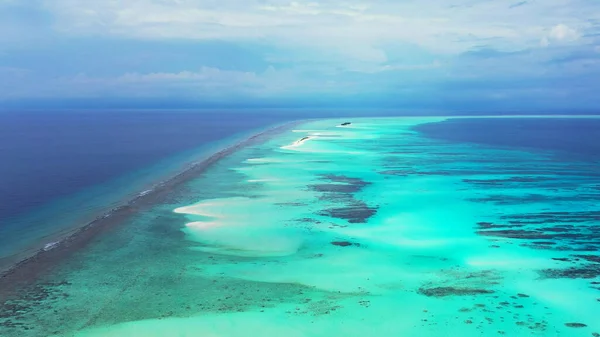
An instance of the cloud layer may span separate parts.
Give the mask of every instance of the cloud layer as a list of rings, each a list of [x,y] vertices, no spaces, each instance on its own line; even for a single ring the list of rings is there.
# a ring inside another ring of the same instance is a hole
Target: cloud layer
[[[255,0],[147,0],[128,1],[96,0],[33,0],[26,3],[10,0],[0,1],[0,99],[115,97],[170,97],[175,99],[256,100],[314,97],[325,93],[341,98],[359,93],[380,100],[402,101],[403,94],[411,102],[470,100],[486,102],[535,100],[542,106],[558,99],[592,107],[600,101],[588,93],[600,84],[600,3],[580,0],[514,1],[443,0],[307,1]]]

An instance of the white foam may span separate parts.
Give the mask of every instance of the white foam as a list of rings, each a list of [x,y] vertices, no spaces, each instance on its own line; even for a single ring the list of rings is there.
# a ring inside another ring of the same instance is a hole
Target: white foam
[[[195,222],[190,222],[185,224],[186,227],[191,229],[198,230],[204,230],[217,227],[224,225],[223,224],[216,221],[212,221],[204,222],[197,221]]]
[[[44,251],[48,251],[56,247],[60,242],[61,241],[54,241],[56,242],[52,242],[45,244],[43,249]]]
[[[143,196],[148,194],[153,191],[151,190],[145,190],[138,194],[139,196]]]

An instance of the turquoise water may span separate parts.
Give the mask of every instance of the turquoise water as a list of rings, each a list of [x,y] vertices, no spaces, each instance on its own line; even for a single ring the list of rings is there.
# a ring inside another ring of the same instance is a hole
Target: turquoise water
[[[595,336],[600,330],[597,315],[600,310],[597,203],[578,196],[598,189],[597,164],[559,161],[550,153],[435,140],[416,131],[413,126],[445,120],[440,118],[354,119],[352,125],[341,127],[342,120],[311,121],[232,154],[173,192],[159,204],[139,212],[119,228],[96,237],[90,245],[59,264],[53,273],[21,291],[19,298],[5,302],[0,313],[0,336],[491,336]]]

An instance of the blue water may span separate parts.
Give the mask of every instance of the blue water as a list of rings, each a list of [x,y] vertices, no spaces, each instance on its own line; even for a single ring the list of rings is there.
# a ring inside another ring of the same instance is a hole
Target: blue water
[[[428,137],[453,142],[459,142],[476,143],[490,146],[528,150],[547,151],[563,159],[578,159],[592,161],[600,161],[600,118],[522,118],[499,119],[481,118],[449,119],[443,122],[419,125],[415,129],[421,132]]]
[[[175,159],[182,160],[193,155],[195,151],[243,132],[266,126],[287,119],[290,115],[229,113],[176,111],[92,111],[40,112],[16,112],[0,114],[0,260],[42,237],[50,236],[58,230],[68,226],[70,222],[86,219],[73,214],[88,212],[117,200],[142,180],[149,183],[174,165]]]

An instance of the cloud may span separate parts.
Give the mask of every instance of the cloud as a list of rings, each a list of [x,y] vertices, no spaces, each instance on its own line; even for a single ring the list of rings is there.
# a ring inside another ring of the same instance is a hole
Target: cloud
[[[458,58],[454,59],[447,77],[444,81],[437,81],[441,89],[441,94],[446,95],[456,94],[463,98],[468,95],[475,97],[487,97],[491,94],[503,93],[495,97],[508,101],[512,101],[511,105],[516,107],[534,102],[540,107],[554,108],[556,104],[593,107],[600,104],[600,97],[593,93],[600,85],[600,55],[594,55],[593,46],[563,45],[518,52],[503,52],[491,49],[484,49],[465,54]]]
[[[194,71],[166,72],[152,72],[146,73],[130,72],[115,76],[92,76],[82,73],[72,76],[64,76],[56,78],[44,78],[33,72],[0,68],[0,74],[5,75],[6,82],[0,82],[0,99],[33,97],[38,98],[61,97],[77,98],[84,97],[128,97],[147,98],[176,97],[190,99],[198,98],[225,101],[235,98],[257,99],[309,95],[340,94],[345,95],[369,91],[363,88],[364,82],[357,82],[349,77],[319,76],[292,69],[277,69],[270,67],[261,72],[235,71],[209,67],[204,67]]]
[[[225,70],[211,67],[203,67],[196,71],[166,72],[158,72],[144,73],[130,72],[114,77],[107,77],[89,76],[83,73],[70,77],[59,78],[59,87],[82,86],[80,87],[94,88],[92,92],[102,91],[103,92],[110,91],[112,95],[131,95],[151,97],[156,96],[170,96],[174,94],[184,97],[200,96],[205,97],[222,97],[242,95],[247,95],[256,97],[279,94],[290,89],[291,82],[287,80],[287,72],[279,72],[273,68],[269,68],[259,73],[253,72]]]
[[[414,1],[337,1],[333,0],[313,1],[244,0],[208,1],[176,0],[140,0],[133,2],[119,2],[99,0],[46,0],[46,6],[57,18],[56,28],[67,34],[104,34],[149,39],[183,38],[188,39],[261,40],[280,45],[290,46],[339,49],[348,58],[358,55],[373,54],[369,56],[375,63],[384,59],[380,56],[373,56],[378,46],[397,41],[413,43],[429,50],[445,53],[459,53],[471,49],[485,39],[494,39],[497,49],[522,49],[537,45],[545,27],[554,26],[558,18],[564,22],[564,26],[559,26],[549,34],[548,38],[559,36],[566,38],[573,34],[563,28],[580,22],[582,17],[599,16],[590,11],[590,7],[598,9],[600,6],[575,0],[553,0],[530,3],[526,6],[520,6],[519,11],[510,10],[503,1],[471,1],[461,0],[452,7],[442,0]]]
[[[548,34],[542,38],[542,43],[541,41],[542,46],[547,46],[554,42],[560,43],[569,42],[576,40],[581,36],[578,31],[566,25],[562,24],[559,24],[553,27],[552,27]]]
[[[166,95],[174,97],[229,97],[235,95],[255,98],[333,93],[352,95],[363,92],[392,96],[397,92],[427,95],[439,88],[445,90],[454,83],[471,83],[472,90],[494,87],[501,92],[489,97],[509,97],[498,86],[508,86],[511,81],[554,90],[578,76],[587,84],[598,84],[587,74],[598,74],[597,58],[600,27],[600,2],[585,0],[508,1],[456,0],[450,4],[445,0],[168,0],[111,1],[103,0],[33,0],[25,2],[0,0],[0,66],[9,69],[33,69],[29,72],[3,71],[0,95],[24,97],[37,95],[106,97],[116,95],[144,97]]]
[[[221,70],[216,68],[202,67],[198,72],[184,71],[176,73],[163,73],[165,72],[143,74],[137,73],[127,73],[115,79],[116,81],[126,83],[144,83],[153,82],[176,81],[176,82],[185,81],[201,82],[216,87],[224,85],[234,85],[238,83],[257,81],[257,74],[251,72],[229,71]]]
[[[552,29],[549,34],[549,37],[556,40],[561,41],[565,41],[574,40],[578,38],[579,36],[578,32],[576,30],[569,27],[563,24],[559,24],[552,28]]]

